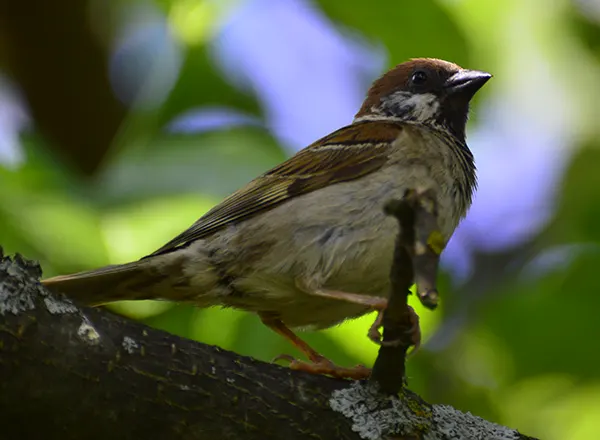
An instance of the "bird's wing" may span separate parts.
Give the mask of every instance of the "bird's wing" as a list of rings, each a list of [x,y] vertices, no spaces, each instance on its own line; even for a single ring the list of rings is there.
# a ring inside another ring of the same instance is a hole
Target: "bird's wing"
[[[254,180],[224,200],[208,212],[188,229],[149,256],[167,253],[187,245],[193,241],[206,237],[226,226],[240,221],[272,208],[290,199],[336,183],[352,180],[370,173],[382,167],[388,159],[389,148],[398,137],[403,128],[401,124],[382,121],[365,121],[344,127],[317,141],[299,152],[294,156]]]

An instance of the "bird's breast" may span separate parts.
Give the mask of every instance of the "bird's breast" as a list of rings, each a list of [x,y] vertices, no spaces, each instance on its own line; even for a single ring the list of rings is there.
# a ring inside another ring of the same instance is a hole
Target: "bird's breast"
[[[337,184],[293,199],[284,204],[222,232],[213,242],[213,246],[229,249],[229,261],[225,262],[238,294],[223,300],[228,305],[254,311],[266,311],[278,313],[289,326],[327,327],[351,317],[358,316],[368,311],[365,307],[311,295],[304,286],[387,297],[389,289],[389,278],[396,237],[400,229],[395,219],[384,214],[383,207],[390,199],[402,197],[407,189],[435,184],[439,191],[440,216],[439,221],[442,234],[449,239],[463,213],[458,211],[452,199],[453,190],[444,182],[432,182],[428,168],[411,165],[408,169],[399,164],[354,181]]]

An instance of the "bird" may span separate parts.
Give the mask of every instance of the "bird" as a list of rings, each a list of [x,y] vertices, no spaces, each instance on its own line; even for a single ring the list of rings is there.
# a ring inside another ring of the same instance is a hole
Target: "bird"
[[[465,132],[471,98],[493,76],[488,72],[465,69],[454,63],[435,58],[415,58],[399,64],[374,81],[351,123],[310,144],[290,158],[254,179],[210,210],[187,229],[151,254],[136,261],[43,280],[42,284],[52,291],[62,293],[86,305],[100,305],[119,300],[159,299],[192,304],[201,308],[215,306],[234,308],[257,314],[264,324],[288,340],[306,356],[309,361],[301,361],[284,355],[292,368],[337,377],[359,379],[367,377],[370,370],[364,366],[344,367],[336,365],[297,336],[296,330],[327,328],[385,307],[390,288],[389,274],[394,251],[394,240],[399,232],[398,222],[384,214],[384,204],[414,188],[431,189],[437,197],[439,229],[446,243],[470,207],[477,184],[474,157],[466,142]]]

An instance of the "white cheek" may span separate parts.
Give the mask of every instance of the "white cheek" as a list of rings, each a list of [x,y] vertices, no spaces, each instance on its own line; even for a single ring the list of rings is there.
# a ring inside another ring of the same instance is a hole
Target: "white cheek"
[[[430,120],[436,117],[438,113],[440,105],[436,96],[428,93],[426,94],[417,94],[406,97],[403,98],[403,103],[413,108],[411,113],[415,120],[420,122]]]

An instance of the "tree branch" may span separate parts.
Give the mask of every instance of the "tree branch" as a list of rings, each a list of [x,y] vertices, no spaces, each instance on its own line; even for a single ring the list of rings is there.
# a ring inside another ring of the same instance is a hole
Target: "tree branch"
[[[230,439],[412,439],[445,440],[479,438],[510,439],[530,439],[515,431],[441,405],[430,405],[405,388],[396,397],[380,393],[372,383],[351,382],[298,372],[164,333],[99,309],[79,308],[67,299],[50,294],[39,282],[41,271],[38,265],[23,259],[3,257],[0,251],[0,432],[8,438],[113,439]]]

